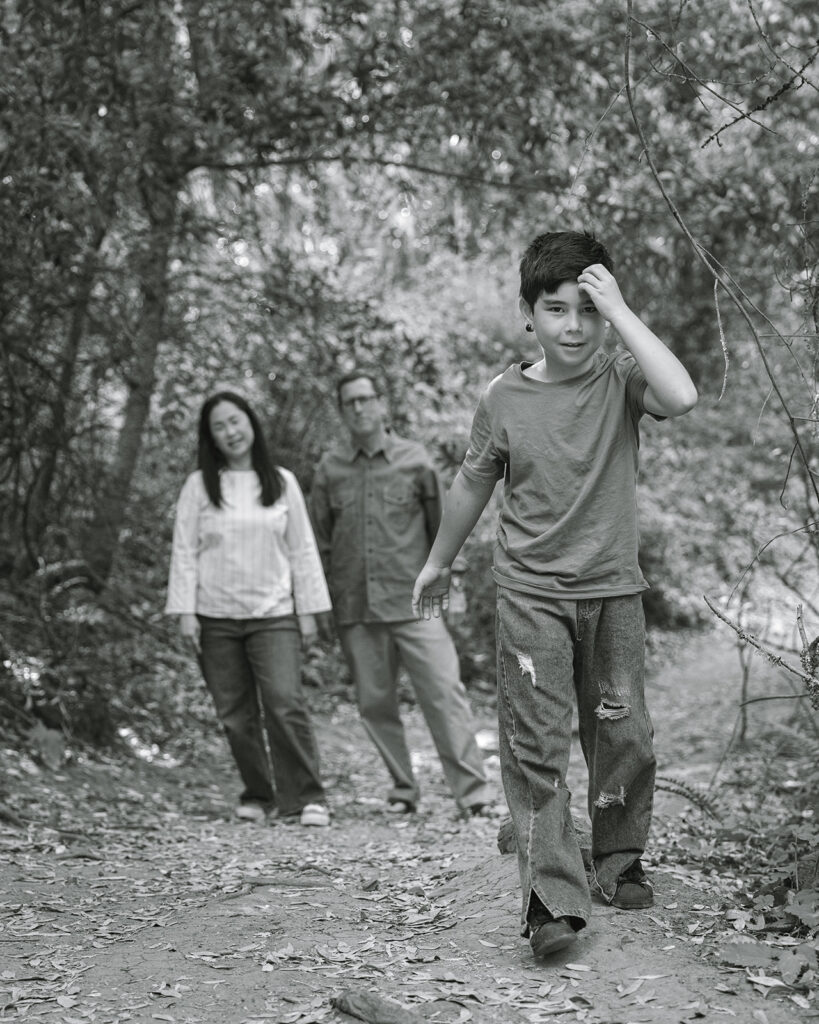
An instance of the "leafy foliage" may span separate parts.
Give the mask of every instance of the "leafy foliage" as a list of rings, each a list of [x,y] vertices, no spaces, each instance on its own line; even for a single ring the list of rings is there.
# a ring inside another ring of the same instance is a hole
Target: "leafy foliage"
[[[39,720],[77,740],[109,745],[128,726],[159,743],[184,733],[189,715],[209,711],[161,613],[175,495],[192,464],[195,413],[204,394],[219,383],[240,386],[263,412],[278,456],[309,487],[315,460],[340,429],[332,379],[356,361],[377,363],[386,377],[394,424],[432,447],[448,481],[465,451],[471,412],[487,379],[529,353],[515,313],[515,260],[538,230],[591,226],[610,244],[627,300],[694,370],[702,397],[697,411],[679,423],[644,425],[641,496],[644,569],[653,586],[645,605],[651,626],[677,629],[706,621],[705,593],[756,631],[786,642],[795,601],[816,621],[819,505],[816,477],[819,286],[817,250],[817,12],[808,0],[601,4],[586,0],[385,3],[381,0],[66,4],[8,1],[0,34],[0,211],[6,243],[0,251],[0,699],[18,743]],[[773,826],[760,816],[740,823],[743,855],[780,887],[735,910],[813,943],[815,904],[783,874],[818,845],[805,806],[782,803]],[[469,613],[457,629],[465,679],[477,690],[493,686],[490,513],[466,546]],[[329,647],[311,659],[308,680],[343,686],[341,656]],[[722,838],[693,830],[687,855],[716,854]],[[798,774],[806,801],[818,783],[809,765]],[[812,736],[809,712],[793,728]],[[628,33],[630,81],[623,75]]]

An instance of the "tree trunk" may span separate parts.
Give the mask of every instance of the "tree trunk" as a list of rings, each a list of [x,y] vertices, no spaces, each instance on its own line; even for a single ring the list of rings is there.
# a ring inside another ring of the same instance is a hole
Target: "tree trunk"
[[[156,378],[156,360],[164,326],[168,292],[167,273],[174,233],[177,208],[177,184],[171,179],[156,173],[144,188],[150,228],[141,273],[141,312],[128,382],[128,391],[114,459],[94,501],[96,513],[85,534],[83,548],[93,583],[100,588],[105,585],[113,565],[128,504],[130,489],[141,447],[144,427],[149,414]]]
[[[90,298],[96,276],[97,256],[106,234],[106,227],[99,226],[84,259],[75,296],[67,338],[60,359],[56,397],[51,409],[50,444],[44,455],[26,499],[23,527],[23,548],[14,567],[17,574],[25,574],[35,568],[43,538],[49,519],[51,490],[59,458],[68,440],[68,414],[77,362],[84,334]]]

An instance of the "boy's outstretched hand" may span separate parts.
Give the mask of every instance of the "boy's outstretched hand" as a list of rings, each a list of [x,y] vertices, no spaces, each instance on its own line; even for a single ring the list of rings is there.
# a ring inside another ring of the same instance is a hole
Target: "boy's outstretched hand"
[[[608,320],[612,319],[627,306],[617,282],[613,275],[601,264],[594,264],[584,269],[577,279],[579,287],[590,297],[601,316]]]
[[[417,619],[423,618],[429,620],[432,616],[439,617],[448,608],[451,573],[449,566],[437,566],[427,563],[422,569],[414,584],[412,596],[412,615]]]

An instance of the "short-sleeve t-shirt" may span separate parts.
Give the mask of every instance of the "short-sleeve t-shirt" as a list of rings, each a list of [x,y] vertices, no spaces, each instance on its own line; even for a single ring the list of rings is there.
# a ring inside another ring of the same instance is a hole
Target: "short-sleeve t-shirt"
[[[504,480],[504,499],[497,530],[493,573],[498,585],[543,596],[576,599],[633,594],[649,588],[638,565],[639,543],[636,494],[640,417],[646,412],[643,401],[647,381],[633,357],[623,349],[611,354],[600,351],[589,370],[574,378],[548,383],[530,379],[523,372],[531,363],[514,364],[491,382],[481,397],[473,422],[470,443],[461,471],[472,481]]]

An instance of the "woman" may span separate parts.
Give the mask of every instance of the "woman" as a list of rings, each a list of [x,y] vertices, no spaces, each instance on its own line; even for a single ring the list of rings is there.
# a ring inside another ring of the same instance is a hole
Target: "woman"
[[[331,603],[303,496],[293,473],[272,464],[257,417],[243,396],[223,390],[204,401],[199,420],[198,470],[186,479],[177,505],[166,612],[179,614],[181,633],[197,656],[245,788],[235,812],[239,818],[260,821],[272,816],[298,816],[302,825],[327,826],[330,820],[320,776],[317,749],[301,685],[301,646],[317,639],[316,614],[330,610]],[[264,725],[272,762],[272,777],[263,737]]]

